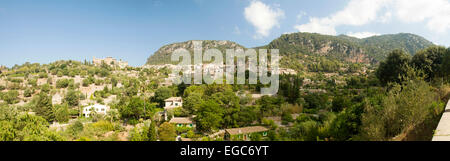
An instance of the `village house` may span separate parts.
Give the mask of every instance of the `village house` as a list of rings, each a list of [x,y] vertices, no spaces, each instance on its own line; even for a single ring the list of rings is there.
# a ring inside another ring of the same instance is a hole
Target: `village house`
[[[257,134],[261,134],[262,137],[266,137],[269,129],[266,128],[262,126],[253,126],[249,127],[235,128],[229,129],[225,129],[225,133],[224,140],[237,140],[250,141],[251,136]]]
[[[181,107],[183,102],[181,97],[171,97],[165,100],[165,105],[164,109],[171,109]]]
[[[182,127],[195,128],[196,126],[197,125],[193,122],[192,118],[188,117],[173,117],[169,122],[169,123],[173,124],[177,127]]]
[[[177,108],[182,107],[182,104],[183,102],[181,97],[171,97],[165,100],[164,115],[165,120],[168,120],[168,113],[169,111],[174,109]]]
[[[88,117],[90,117],[91,113],[94,112],[98,114],[106,115],[107,113],[108,110],[109,112],[110,107],[103,105],[97,104],[93,104],[95,105],[91,105],[83,108],[83,116]]]

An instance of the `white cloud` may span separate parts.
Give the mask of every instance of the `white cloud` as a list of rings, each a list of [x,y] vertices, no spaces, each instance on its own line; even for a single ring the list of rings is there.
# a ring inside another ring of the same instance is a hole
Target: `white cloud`
[[[426,27],[430,30],[439,33],[443,33],[450,29],[450,2],[447,0],[435,0],[431,1],[425,0],[416,0],[412,1],[402,0],[396,0],[395,6],[396,10],[396,15],[402,22],[412,23],[426,21]]]
[[[333,24],[329,18],[321,18],[323,19],[315,18],[310,18],[310,19],[309,23],[295,26],[295,27],[298,31],[303,32],[318,33],[330,35],[336,35],[337,32],[336,32],[334,24]]]
[[[380,22],[382,23],[386,23],[391,20],[392,16],[392,12],[388,11],[386,12],[385,12],[383,16],[380,17]]]
[[[377,17],[377,13],[385,4],[389,0],[351,0],[347,6],[342,10],[335,13],[327,17],[320,18],[314,17],[310,18],[310,21],[306,24],[298,25],[294,27],[301,32],[309,32],[326,34],[333,35],[337,34],[335,27],[342,25],[346,25],[359,26],[364,25],[376,19]]]
[[[346,35],[353,37],[360,38],[360,39],[369,37],[381,35],[379,33],[367,32],[358,32],[354,33],[352,32],[348,32]]]
[[[275,6],[269,6],[259,1],[252,1],[249,6],[245,8],[244,13],[246,20],[252,24],[256,29],[256,33],[255,37],[265,37],[269,35],[270,31],[273,27],[279,27],[279,20],[284,17],[284,13],[282,10]]]
[[[336,27],[343,25],[354,26],[359,26],[377,22],[386,23],[394,17],[399,19],[402,22],[411,23],[420,22],[424,22],[429,30],[439,33],[445,32],[450,29],[450,4],[449,0],[435,0],[431,1],[427,0],[416,0],[412,1],[408,0],[351,0],[344,9],[326,17],[311,17],[308,23],[294,26],[294,28],[301,32],[309,32],[333,35],[337,35]]]

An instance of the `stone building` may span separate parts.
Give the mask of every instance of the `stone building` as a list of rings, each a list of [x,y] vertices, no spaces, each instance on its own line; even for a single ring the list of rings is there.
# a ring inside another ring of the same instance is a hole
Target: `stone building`
[[[93,57],[93,64],[97,66],[102,65],[102,63],[104,63],[111,66],[117,65],[118,66],[121,68],[124,68],[128,66],[128,62],[120,60],[118,62],[115,58],[109,57],[107,57],[103,59],[101,59]]]

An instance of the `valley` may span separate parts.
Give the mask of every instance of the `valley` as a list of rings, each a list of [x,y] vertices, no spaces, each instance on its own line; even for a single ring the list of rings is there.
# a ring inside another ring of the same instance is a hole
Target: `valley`
[[[47,64],[27,63],[10,67],[1,67],[0,80],[0,140],[9,141],[160,141],[220,141],[224,140],[241,141],[341,141],[364,140],[431,140],[434,128],[423,127],[436,127],[445,105],[450,96],[449,75],[450,49],[437,46],[417,35],[407,34],[382,35],[362,39],[346,36],[330,36],[306,33],[283,34],[268,44],[254,49],[280,49],[280,86],[277,95],[260,95],[260,89],[266,86],[260,83],[254,84],[174,84],[172,71],[176,66],[176,62],[170,62],[170,55],[177,49],[184,48],[191,52],[194,50],[193,41],[189,41],[165,45],[149,57],[145,65],[138,67],[128,66],[127,62],[109,57],[103,59],[95,58],[91,61],[61,60]],[[225,53],[226,49],[247,48],[234,42],[226,41],[203,40],[203,50],[216,48]]]

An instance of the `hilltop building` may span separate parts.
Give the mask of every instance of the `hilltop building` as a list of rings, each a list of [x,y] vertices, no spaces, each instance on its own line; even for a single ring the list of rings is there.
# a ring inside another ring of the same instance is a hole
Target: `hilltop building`
[[[111,66],[117,65],[118,66],[121,68],[124,68],[128,66],[128,62],[120,60],[118,62],[115,58],[109,57],[107,57],[103,59],[101,59],[93,57],[93,64],[97,66],[103,65],[101,64],[104,63]]]

